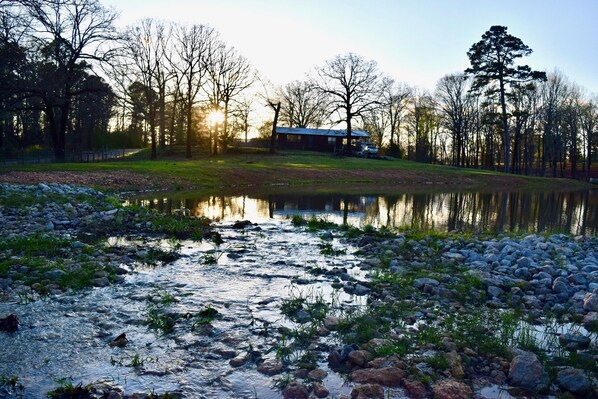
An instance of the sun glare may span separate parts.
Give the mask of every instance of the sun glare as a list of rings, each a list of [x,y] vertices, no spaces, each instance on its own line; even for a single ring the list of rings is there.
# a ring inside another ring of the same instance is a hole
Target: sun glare
[[[208,118],[208,122],[210,126],[214,126],[217,124],[221,124],[224,120],[224,116],[223,112],[218,110],[214,110],[209,113]]]

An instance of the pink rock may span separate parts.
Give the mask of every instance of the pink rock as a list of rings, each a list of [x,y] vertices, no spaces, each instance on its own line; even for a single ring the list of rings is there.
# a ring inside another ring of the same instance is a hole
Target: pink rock
[[[351,373],[351,380],[359,383],[370,384],[379,384],[384,386],[395,387],[400,386],[401,381],[406,373],[401,369],[394,367],[383,367],[385,368],[375,369],[370,368],[357,370]]]
[[[434,394],[434,399],[468,399],[472,397],[472,392],[471,388],[467,385],[463,383],[453,380],[443,380],[433,385],[432,387]]]

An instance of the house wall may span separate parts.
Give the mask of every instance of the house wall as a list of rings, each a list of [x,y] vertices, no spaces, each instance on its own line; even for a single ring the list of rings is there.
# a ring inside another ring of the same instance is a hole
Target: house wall
[[[291,135],[278,133],[277,136],[277,148],[282,149],[299,149],[326,152],[332,152],[342,147],[342,138],[335,137],[335,144],[328,144],[328,136],[321,136],[301,135],[298,141],[289,140]]]

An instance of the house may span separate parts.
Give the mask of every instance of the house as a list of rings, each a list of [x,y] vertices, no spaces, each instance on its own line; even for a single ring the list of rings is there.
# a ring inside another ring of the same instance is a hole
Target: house
[[[346,138],[347,134],[346,130],[324,129],[296,128],[282,127],[276,127],[277,139],[277,148],[282,149],[299,149],[328,152],[333,152],[342,149],[344,144],[346,144]],[[370,139],[370,135],[366,132],[362,130],[352,130],[351,135],[352,140]]]

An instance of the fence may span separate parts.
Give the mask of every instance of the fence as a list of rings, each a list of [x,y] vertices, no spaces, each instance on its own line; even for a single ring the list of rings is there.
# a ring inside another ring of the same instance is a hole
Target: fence
[[[0,165],[6,166],[9,165],[17,165],[43,163],[51,163],[56,161],[53,151],[51,149],[35,150],[13,149],[2,149],[0,152]],[[140,151],[140,149],[105,149],[89,150],[67,151],[65,155],[65,162],[78,162],[82,163],[97,162],[122,159],[133,154]]]

